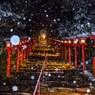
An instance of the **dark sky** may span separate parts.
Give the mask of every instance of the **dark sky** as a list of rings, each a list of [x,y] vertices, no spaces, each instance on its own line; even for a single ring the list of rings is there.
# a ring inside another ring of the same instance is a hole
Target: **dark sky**
[[[25,16],[26,20],[21,19],[21,21],[27,25],[25,29],[23,30],[29,34],[27,35],[32,35],[34,33],[40,33],[38,32],[42,29],[46,29],[49,34],[51,30],[55,31],[51,34],[56,34],[58,33],[57,29],[60,24],[60,23],[64,23],[65,26],[66,22],[67,21],[68,21],[72,24],[74,21],[74,16],[75,16],[77,11],[81,8],[87,10],[87,15],[91,15],[91,10],[92,12],[92,14],[95,7],[95,0],[0,0],[0,1],[3,6],[2,10],[6,11],[6,10],[10,11],[9,7],[9,3],[11,6],[11,10],[12,8],[11,12],[19,14],[24,14],[24,18]]]

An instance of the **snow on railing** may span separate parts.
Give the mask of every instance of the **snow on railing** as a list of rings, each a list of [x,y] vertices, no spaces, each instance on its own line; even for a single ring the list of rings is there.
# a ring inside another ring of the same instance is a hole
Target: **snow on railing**
[[[38,95],[40,95],[40,79],[41,79],[41,75],[42,75],[42,73],[44,73],[44,65],[46,61],[47,60],[45,56],[45,59],[43,63],[43,65],[38,80],[37,80],[37,83],[35,87],[35,89],[33,95],[36,95],[37,89],[38,88]],[[44,74],[43,75],[44,75]],[[44,77],[44,76],[43,77]]]

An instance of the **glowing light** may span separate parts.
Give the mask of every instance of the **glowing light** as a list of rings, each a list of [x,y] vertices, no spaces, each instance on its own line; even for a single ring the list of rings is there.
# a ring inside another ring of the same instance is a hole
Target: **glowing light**
[[[6,85],[5,81],[3,84],[4,85]]]
[[[76,81],[74,79],[73,83],[76,84]]]
[[[46,35],[42,35],[42,36],[45,40]]]
[[[68,41],[68,43],[71,43],[71,41]]]
[[[14,45],[17,45],[20,41],[20,40],[19,36],[15,35],[14,35],[10,38],[10,42]]]
[[[33,76],[31,76],[32,81],[34,79],[36,78]]]
[[[10,29],[11,32],[13,32],[13,29]]]
[[[14,86],[12,87],[13,91],[17,91],[18,89],[18,87],[16,86]]]
[[[87,89],[87,93],[91,92],[90,91],[90,89]]]
[[[49,78],[51,75],[52,74],[48,74]]]
[[[7,43],[7,47],[10,47],[10,43]]]
[[[77,44],[77,41],[75,39],[74,44]]]
[[[67,41],[64,42],[67,43]]]
[[[85,43],[85,40],[81,40],[81,43]]]
[[[26,20],[26,17],[24,17],[23,20]]]

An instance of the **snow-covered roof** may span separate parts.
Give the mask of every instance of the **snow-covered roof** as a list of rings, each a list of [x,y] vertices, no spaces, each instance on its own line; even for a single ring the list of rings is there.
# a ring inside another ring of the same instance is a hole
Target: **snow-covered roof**
[[[90,37],[90,33],[81,33],[83,34],[78,34],[77,37]]]
[[[76,39],[76,36],[71,36],[71,39]]]
[[[65,39],[70,39],[70,37],[65,37]]]
[[[95,32],[91,32],[93,36],[94,34],[95,36]]]

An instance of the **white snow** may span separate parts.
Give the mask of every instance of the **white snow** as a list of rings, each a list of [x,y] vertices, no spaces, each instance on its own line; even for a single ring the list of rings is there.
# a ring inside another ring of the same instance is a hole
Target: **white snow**
[[[10,39],[10,41],[13,45],[17,45],[20,41],[20,40],[19,36],[15,35],[12,35]]]
[[[36,78],[33,76],[31,76],[32,81],[34,79]]]
[[[13,86],[12,89],[13,91],[17,91],[18,89],[18,87],[17,86]]]
[[[91,32],[93,36],[94,34],[95,36],[95,32]]]

